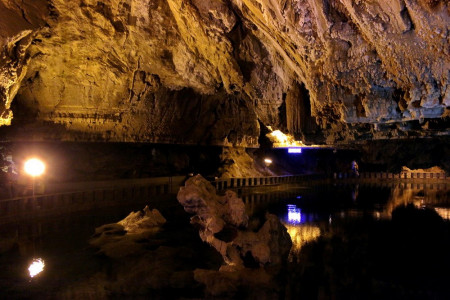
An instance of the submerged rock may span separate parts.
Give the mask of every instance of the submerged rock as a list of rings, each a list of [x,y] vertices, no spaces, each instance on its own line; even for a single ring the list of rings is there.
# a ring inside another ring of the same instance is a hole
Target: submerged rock
[[[103,292],[104,298],[114,298],[127,299],[131,298],[160,299],[200,298],[203,293],[203,286],[198,282],[194,280],[194,269],[199,268],[218,268],[222,262],[220,256],[212,249],[200,241],[195,231],[190,227],[185,213],[174,199],[169,199],[159,207],[167,218],[167,221],[158,210],[145,207],[144,210],[130,213],[127,217],[117,223],[107,224],[96,228],[94,236],[90,241],[91,245],[99,250],[98,263],[102,265],[101,270],[91,278],[87,278],[82,284],[77,284],[69,289],[70,294],[79,286],[84,286],[91,283],[96,285],[99,291]],[[176,211],[172,211],[172,205],[177,206]],[[168,204],[171,211],[166,211]]]
[[[150,210],[147,205],[143,211],[132,212],[124,219],[116,223],[103,225],[95,229],[95,233],[90,241],[91,245],[99,249],[99,253],[104,254],[109,257],[114,258],[124,257],[133,254],[143,253],[147,249],[152,246],[159,246],[160,241],[156,240],[151,240],[148,238],[160,230],[161,226],[165,224],[166,220],[157,209]],[[142,241],[146,241],[145,245]]]
[[[206,287],[206,294],[213,296],[213,297],[234,296],[241,290],[245,290],[245,294],[250,294],[253,296],[246,298],[265,299],[277,299],[276,292],[277,288],[272,276],[263,269],[238,268],[238,267],[226,265],[221,267],[219,271],[211,270],[198,269],[194,271],[194,277],[196,281],[203,283]]]

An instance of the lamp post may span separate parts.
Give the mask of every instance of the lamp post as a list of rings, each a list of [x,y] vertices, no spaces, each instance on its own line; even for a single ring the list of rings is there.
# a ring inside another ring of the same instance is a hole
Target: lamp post
[[[31,158],[26,161],[24,167],[25,172],[32,177],[33,180],[32,185],[32,191],[33,199],[35,196],[35,178],[42,175],[44,173],[45,169],[45,164],[40,160],[36,158]]]

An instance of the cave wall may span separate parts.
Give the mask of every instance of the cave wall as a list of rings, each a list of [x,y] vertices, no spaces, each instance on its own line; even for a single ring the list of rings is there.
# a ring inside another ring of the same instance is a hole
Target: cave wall
[[[22,171],[24,162],[31,157],[38,157],[46,163],[45,175],[43,179],[47,183],[79,182],[90,181],[171,176],[186,176],[190,173],[201,173],[204,177],[212,176],[221,165],[220,156],[222,152],[222,147],[211,147],[187,145],[174,145],[139,143],[128,143],[124,142],[116,143],[110,142],[106,143],[80,142],[28,142],[1,143],[0,148],[0,159],[11,156],[15,169],[20,175],[20,183],[24,183],[25,176]]]
[[[132,1],[54,0],[24,1],[0,0],[0,88],[1,106],[0,123],[7,125],[17,116],[14,126],[25,136],[33,129],[33,139],[39,138],[38,128],[46,128],[41,131],[41,139],[128,141],[256,146],[260,130],[258,123],[284,129],[298,136],[329,143],[350,142],[359,139],[401,138],[409,136],[408,122],[420,122],[419,136],[448,134],[448,122],[442,122],[432,130],[428,129],[427,120],[448,120],[450,101],[450,7],[447,1],[395,0],[391,1],[243,0],[178,0]],[[301,86],[308,92],[295,92]],[[312,116],[304,116],[309,108]],[[309,99],[297,99],[307,94]],[[397,124],[394,131],[391,124]]]
[[[363,143],[359,146],[360,156],[360,161],[359,165],[361,171],[377,171],[399,173],[403,166],[413,169],[426,169],[437,166],[446,171],[448,175],[450,172],[450,137],[430,138],[420,139],[398,140],[394,141],[386,140],[368,141]]]
[[[243,99],[230,95],[223,91],[219,91],[213,95],[201,95],[190,89],[172,90],[162,87],[157,91],[144,93],[130,102],[117,104],[109,109],[86,109],[75,107],[51,110],[46,113],[33,111],[28,111],[23,114],[17,114],[17,121],[22,124],[18,129],[13,125],[14,130],[9,130],[9,136],[13,135],[15,140],[45,140],[44,138],[61,141],[75,141],[142,142],[160,143],[218,145],[247,147],[257,145],[257,137],[259,133],[259,125],[256,120],[255,112]],[[42,122],[38,124],[26,119],[31,115],[36,115]],[[17,96],[18,107],[22,105],[23,98]]]

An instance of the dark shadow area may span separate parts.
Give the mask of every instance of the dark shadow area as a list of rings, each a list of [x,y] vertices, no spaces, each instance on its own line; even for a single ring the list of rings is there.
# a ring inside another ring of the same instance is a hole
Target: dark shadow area
[[[289,265],[288,295],[287,299],[448,299],[450,293],[448,289],[450,260],[448,254],[450,250],[450,224],[442,220],[434,211],[407,206],[398,208],[393,212],[392,221],[375,221],[370,218],[364,218],[357,221],[340,220],[333,230],[328,231],[316,241],[306,244],[302,249],[297,261]]]
[[[4,143],[0,145],[3,158],[10,156],[18,172],[23,172],[23,165],[26,159],[33,157],[38,157],[46,163],[45,180],[49,182],[61,182],[122,179],[185,175],[190,173],[213,174],[218,168],[220,161],[219,157],[222,147],[189,146],[175,145],[135,143],[49,142],[18,142],[16,143]]]

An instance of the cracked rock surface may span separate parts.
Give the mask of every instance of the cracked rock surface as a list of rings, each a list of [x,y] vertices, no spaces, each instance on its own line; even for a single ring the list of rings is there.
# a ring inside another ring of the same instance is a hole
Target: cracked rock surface
[[[76,0],[72,1],[52,0],[24,1],[0,0],[0,125],[8,125],[16,116],[18,127],[37,122],[51,129],[38,132],[34,137],[64,140],[138,141],[170,143],[257,146],[261,124],[281,129],[297,136],[329,143],[362,139],[407,137],[414,123],[421,136],[447,134],[450,100],[450,7],[447,1],[399,0],[354,1],[346,0],[215,0],[211,1],[189,0],[122,1],[116,0]]]

